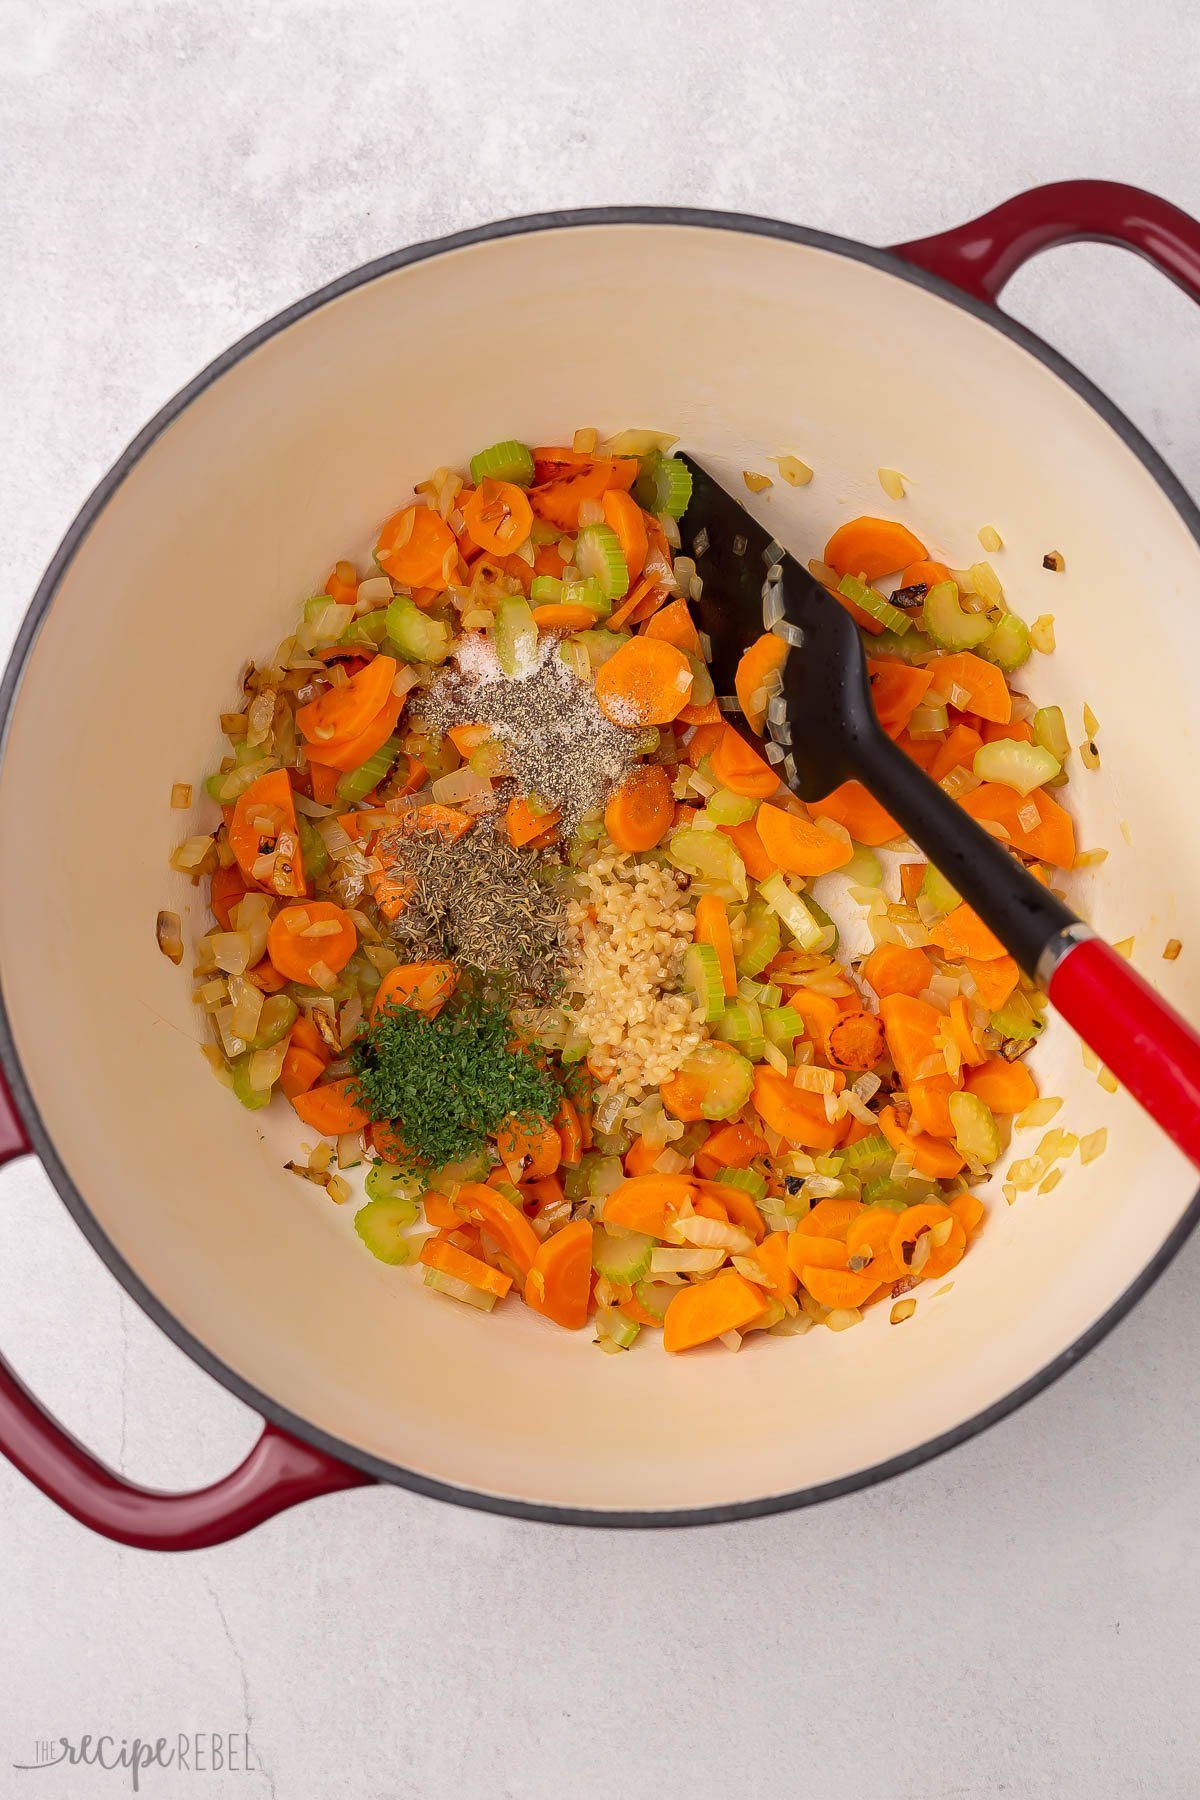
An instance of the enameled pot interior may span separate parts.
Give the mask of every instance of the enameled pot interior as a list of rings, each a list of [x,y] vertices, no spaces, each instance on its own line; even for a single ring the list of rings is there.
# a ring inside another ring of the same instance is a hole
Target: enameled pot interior
[[[270,650],[338,555],[366,557],[375,527],[427,472],[502,436],[554,440],[580,423],[668,429],[730,483],[792,450],[817,471],[809,488],[775,487],[749,504],[802,556],[818,554],[831,527],[860,510],[899,515],[953,566],[978,558],[977,529],[992,523],[1005,540],[995,562],[1017,611],[1055,614],[1059,654],[1031,662],[1019,679],[1039,701],[1061,701],[1076,743],[1085,700],[1101,720],[1101,771],[1071,770],[1080,845],[1108,848],[1104,866],[1073,878],[1074,898],[1112,938],[1136,937],[1135,956],[1181,1007],[1200,1013],[1196,957],[1160,961],[1166,939],[1189,936],[1185,897],[1200,888],[1200,844],[1180,828],[1179,793],[1197,750],[1188,688],[1198,657],[1196,542],[1156,481],[1114,430],[1028,350],[941,296],[827,248],[724,230],[625,224],[532,233],[474,243],[377,277],[288,325],[212,382],[145,452],[94,523],[51,606],[20,690],[0,779],[0,967],[16,1051],[47,1133],[105,1237],[165,1310],[238,1380],[351,1449],[464,1490],[562,1508],[656,1510],[738,1505],[848,1477],[948,1432],[1039,1374],[1119,1299],[1181,1217],[1192,1193],[1186,1166],[1124,1098],[1103,1093],[1068,1030],[1052,1028],[1035,1059],[1044,1092],[1066,1097],[1057,1123],[1080,1133],[1110,1127],[1105,1158],[1009,1208],[995,1190],[986,1232],[940,1293],[922,1289],[915,1318],[897,1329],[880,1307],[858,1328],[667,1359],[655,1342],[613,1359],[512,1304],[485,1318],[448,1303],[359,1249],[349,1214],[282,1170],[305,1131],[281,1102],[267,1116],[244,1113],[206,1071],[187,979],[157,952],[154,917],[166,905],[197,935],[208,924],[201,896],[165,866],[172,843],[213,821],[206,802],[189,818],[168,808],[172,781],[200,782],[222,754],[216,714],[234,702],[243,661]],[[909,499],[888,503],[875,474],[882,464],[909,477]],[[1064,575],[1041,569],[1048,549],[1064,552]]]

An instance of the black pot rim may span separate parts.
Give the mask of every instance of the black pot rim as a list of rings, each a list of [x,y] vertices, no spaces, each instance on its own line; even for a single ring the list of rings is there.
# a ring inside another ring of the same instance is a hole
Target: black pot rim
[[[925,290],[984,321],[1023,348],[1087,402],[1141,462],[1200,544],[1200,512],[1170,468],[1128,418],[1068,360],[1021,324],[890,251],[801,226],[748,214],[654,206],[616,206],[551,212],[506,219],[413,245],[375,259],[325,285],[252,329],[193,378],[138,433],[93,491],[68,529],[40,582],[17,637],[0,689],[0,756],[35,639],[76,552],[116,490],[165,429],[208,387],[265,342],[324,305],[383,275],[457,249],[502,238],[584,226],[627,225],[678,226],[739,232],[815,248],[859,262]],[[720,1523],[771,1515],[850,1494],[913,1469],[962,1444],[1009,1415],[1065,1374],[1114,1328],[1161,1275],[1200,1221],[1200,1192],[1149,1262],[1102,1317],[1032,1377],[987,1408],[922,1445],[839,1479],[782,1494],[730,1504],[661,1510],[604,1510],[529,1502],[448,1484],[378,1458],[323,1431],[260,1391],[218,1358],[171,1313],[119,1254],[60,1160],[23,1073],[0,982],[0,1060],[35,1152],[81,1231],[121,1285],[173,1342],[230,1392],[277,1427],[379,1480],[439,1500],[509,1517],[548,1523],[618,1528],[658,1528]]]

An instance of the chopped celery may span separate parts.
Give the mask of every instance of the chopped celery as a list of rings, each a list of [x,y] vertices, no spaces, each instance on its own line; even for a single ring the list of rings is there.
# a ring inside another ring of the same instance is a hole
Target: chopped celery
[[[564,641],[561,649],[565,650],[570,646],[581,646],[585,654],[589,667],[593,674],[619,649],[631,639],[631,633],[623,631],[611,631],[596,629],[574,633]]]
[[[976,752],[972,764],[973,772],[980,780],[1002,784],[1023,797],[1061,773],[1061,764],[1047,749],[1035,743],[1004,739],[998,739],[982,745]]]
[[[490,1312],[495,1305],[496,1295],[492,1292],[486,1292],[440,1270],[430,1267],[425,1272],[425,1284],[435,1291],[458,1300],[479,1310]]]
[[[377,610],[352,620],[337,642],[352,647],[359,644],[364,644],[379,648],[387,634],[387,607],[382,607]]]
[[[955,1145],[961,1155],[974,1158],[985,1164],[991,1163],[1000,1153],[1000,1133],[992,1112],[979,1096],[961,1091],[949,1094],[948,1107],[955,1134]]]
[[[503,740],[493,737],[476,746],[467,759],[468,766],[474,773],[489,778],[506,776],[509,772],[508,753]]]
[[[842,866],[838,873],[854,885],[864,887],[879,887],[883,878],[881,862],[871,849],[856,843],[851,860]],[[819,812],[819,806],[812,809]]]
[[[893,1180],[889,1174],[882,1174],[864,1182],[862,1190],[862,1201],[865,1205],[883,1207],[895,1212],[902,1212],[912,1205],[926,1200],[931,1190],[927,1187],[922,1188],[915,1184]]]
[[[816,918],[822,929],[821,939],[812,947],[817,953],[832,954],[838,946],[840,934],[837,926],[825,909],[810,894],[805,897],[805,906]]]
[[[268,1105],[272,1096],[271,1088],[257,1089],[251,1086],[249,1079],[249,1068],[254,1052],[248,1050],[229,1061],[229,1066],[233,1078],[232,1082],[233,1090],[238,1100],[247,1110],[256,1111]]]
[[[734,794],[724,788],[720,788],[708,798],[704,811],[717,825],[736,825],[748,822],[756,813],[758,805],[756,800]]]
[[[927,863],[917,897],[918,910],[924,915],[943,917],[960,903],[961,896],[932,863]]]
[[[1038,1036],[1045,1024],[1037,1015],[1025,994],[1018,989],[1010,997],[1004,1006],[990,1016],[989,1025],[1005,1039],[1032,1040]]]
[[[1029,626],[1015,614],[1009,613],[1003,616],[989,635],[978,647],[980,655],[998,666],[1005,672],[1011,672],[1027,661],[1031,653]]]
[[[596,1332],[595,1343],[606,1349],[611,1346],[618,1350],[629,1350],[640,1334],[641,1324],[632,1320],[618,1307],[598,1305],[595,1314]]]
[[[651,1316],[662,1322],[668,1306],[679,1290],[675,1284],[662,1281],[643,1280],[635,1283],[635,1297],[641,1307]]]
[[[782,988],[774,983],[761,983],[744,977],[738,980],[737,989],[738,997],[745,1001],[753,1001],[762,1007],[777,1008],[782,1002]]]
[[[957,584],[948,581],[936,584],[926,595],[923,610],[924,629],[935,645],[944,650],[953,651],[972,649],[978,646],[993,633],[992,622],[986,614],[965,611],[959,603]]]
[[[447,623],[428,617],[412,599],[404,596],[397,596],[386,610],[386,633],[405,659],[439,665],[448,655],[452,639],[451,629]]]
[[[457,1161],[443,1165],[429,1181],[428,1185],[444,1191],[467,1182],[485,1182],[493,1167],[486,1150],[479,1150]]]
[[[519,677],[531,671],[536,664],[538,629],[527,601],[517,596],[505,596],[499,602],[496,610],[495,639],[496,654],[503,672],[510,677]]]
[[[860,1176],[867,1176],[890,1169],[896,1154],[889,1142],[881,1133],[874,1133],[844,1148],[841,1154],[844,1164]]]
[[[745,901],[749,893],[744,862],[732,842],[724,833],[685,826],[674,831],[667,843],[666,852],[668,863],[692,876],[732,887],[740,900]]]
[[[551,604],[558,604],[562,602],[563,584],[562,580],[554,576],[534,575],[531,582],[530,599],[534,605]]]
[[[579,581],[564,583],[560,600],[564,604],[584,606],[595,614],[598,623],[607,618],[612,610],[611,601],[605,597],[599,582],[593,575]]]
[[[778,915],[784,925],[792,934],[801,949],[811,951],[822,941],[826,927],[819,923],[801,897],[791,892],[781,871],[777,870],[759,885],[759,895]]]
[[[716,949],[707,943],[693,943],[686,951],[683,968],[685,987],[700,1009],[706,1022],[712,1022],[722,1018],[724,1011],[724,988],[720,960]]]
[[[641,459],[641,467],[633,489],[633,497],[645,510],[657,514],[666,513],[677,519],[682,517],[691,498],[692,486],[691,473],[679,458],[663,456],[655,451]]]
[[[590,1042],[584,1034],[571,1025],[565,1043],[560,1053],[560,1060],[567,1065],[577,1064],[584,1059],[591,1047]]]
[[[616,533],[609,525],[598,523],[582,527],[576,537],[575,562],[583,577],[597,581],[601,594],[610,601],[625,594],[629,587],[629,574],[624,554]]]
[[[930,639],[921,631],[912,629],[903,634],[886,629],[881,633],[871,638],[870,649],[873,656],[893,658],[912,663],[934,654],[935,648]]]
[[[414,1224],[419,1216],[419,1210],[415,1202],[407,1198],[383,1196],[371,1199],[356,1212],[354,1219],[355,1230],[366,1247],[381,1262],[395,1266],[410,1263],[416,1254],[416,1246],[402,1234],[404,1229]]]
[[[715,1178],[719,1183],[740,1188],[747,1192],[757,1204],[766,1196],[767,1186],[765,1178],[758,1172],[749,1168],[724,1167],[720,1170]]]
[[[270,1048],[289,1032],[298,1015],[298,1008],[293,1000],[285,993],[276,993],[265,998],[259,1017],[258,1028],[254,1036],[247,1041],[247,1050],[251,1052]]]
[[[585,1166],[587,1160],[585,1156],[578,1164],[565,1167],[562,1175],[565,1198],[573,1204],[589,1197],[588,1172]]]
[[[761,1060],[763,1043],[763,1021],[761,1009],[753,1002],[735,1001],[725,1005],[721,1018],[712,1026],[715,1039],[733,1044],[752,1061]]]
[[[754,1065],[730,1045],[712,1040],[702,1044],[685,1059],[679,1071],[682,1076],[703,1084],[703,1094],[700,1103],[702,1116],[710,1121],[730,1118],[740,1111],[750,1097],[754,1080]]]
[[[304,623],[309,626],[313,637],[318,643],[327,645],[335,642],[351,622],[354,612],[353,605],[334,602],[326,593],[307,598],[304,604]]]
[[[218,773],[206,778],[205,787],[209,797],[222,806],[230,805],[262,775],[279,766],[276,758],[264,756],[259,746],[256,761],[245,763],[223,774]]]
[[[912,622],[906,613],[890,604],[877,590],[852,575],[845,575],[838,584],[838,593],[852,601],[859,609],[875,619],[887,629],[899,635],[904,635],[909,631]]]
[[[350,805],[362,800],[387,776],[401,751],[401,743],[398,737],[392,736],[356,769],[342,774],[336,785],[336,796],[344,805]]]
[[[620,1154],[614,1153],[589,1153],[581,1160],[587,1164],[586,1192],[593,1196],[605,1196],[620,1186],[625,1177]]]
[[[426,1187],[426,1181],[397,1166],[378,1161],[369,1168],[365,1182],[365,1191],[369,1199],[385,1201],[394,1204],[403,1203],[404,1217],[398,1221],[411,1225],[417,1222],[420,1212],[417,1202]]]
[[[523,487],[530,485],[534,481],[535,469],[533,454],[528,446],[516,440],[503,440],[476,453],[470,460],[470,472],[472,481],[477,488],[486,477],[497,481],[507,481]]]
[[[805,1031],[805,1021],[801,1014],[789,1005],[764,1010],[763,1017],[764,1034],[769,1042],[782,1049],[788,1049]]]
[[[321,835],[304,815],[298,814],[297,821],[302,861],[306,877],[310,882],[324,873],[329,864],[329,853]]]
[[[1032,725],[1035,744],[1048,751],[1062,765],[1070,753],[1071,747],[1067,734],[1063,712],[1057,705],[1040,709],[1035,713]]]
[[[648,1274],[655,1241],[653,1237],[636,1232],[611,1229],[597,1224],[593,1229],[592,1263],[597,1272],[614,1284],[628,1287]]]
[[[735,965],[739,976],[753,978],[763,971],[779,951],[781,935],[779,918],[766,902],[756,897],[747,907],[742,920],[742,945],[740,953],[735,958]]]

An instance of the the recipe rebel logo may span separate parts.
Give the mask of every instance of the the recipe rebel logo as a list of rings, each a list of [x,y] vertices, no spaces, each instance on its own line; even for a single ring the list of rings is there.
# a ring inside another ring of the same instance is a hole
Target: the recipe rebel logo
[[[153,1738],[88,1733],[75,1738],[61,1736],[36,1739],[33,1760],[14,1761],[11,1766],[19,1772],[40,1772],[57,1768],[97,1768],[125,1775],[134,1794],[141,1791],[143,1775],[152,1770],[223,1776],[263,1773],[245,1732],[191,1732]]]

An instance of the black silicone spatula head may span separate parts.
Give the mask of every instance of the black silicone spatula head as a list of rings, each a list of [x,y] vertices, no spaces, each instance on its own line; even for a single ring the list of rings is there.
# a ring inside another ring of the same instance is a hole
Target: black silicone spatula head
[[[718,483],[687,455],[682,457],[693,477],[692,496],[684,519],[685,551],[700,543],[695,559],[704,590],[696,607],[700,625],[712,643],[712,676],[720,694],[732,694],[738,662],[745,649],[767,629],[777,629],[794,648],[785,665],[783,694],[771,703],[769,733],[788,755],[785,771],[789,784],[804,800],[817,800],[858,769],[862,743],[880,734],[870,697],[867,669],[859,633],[848,612]]]

